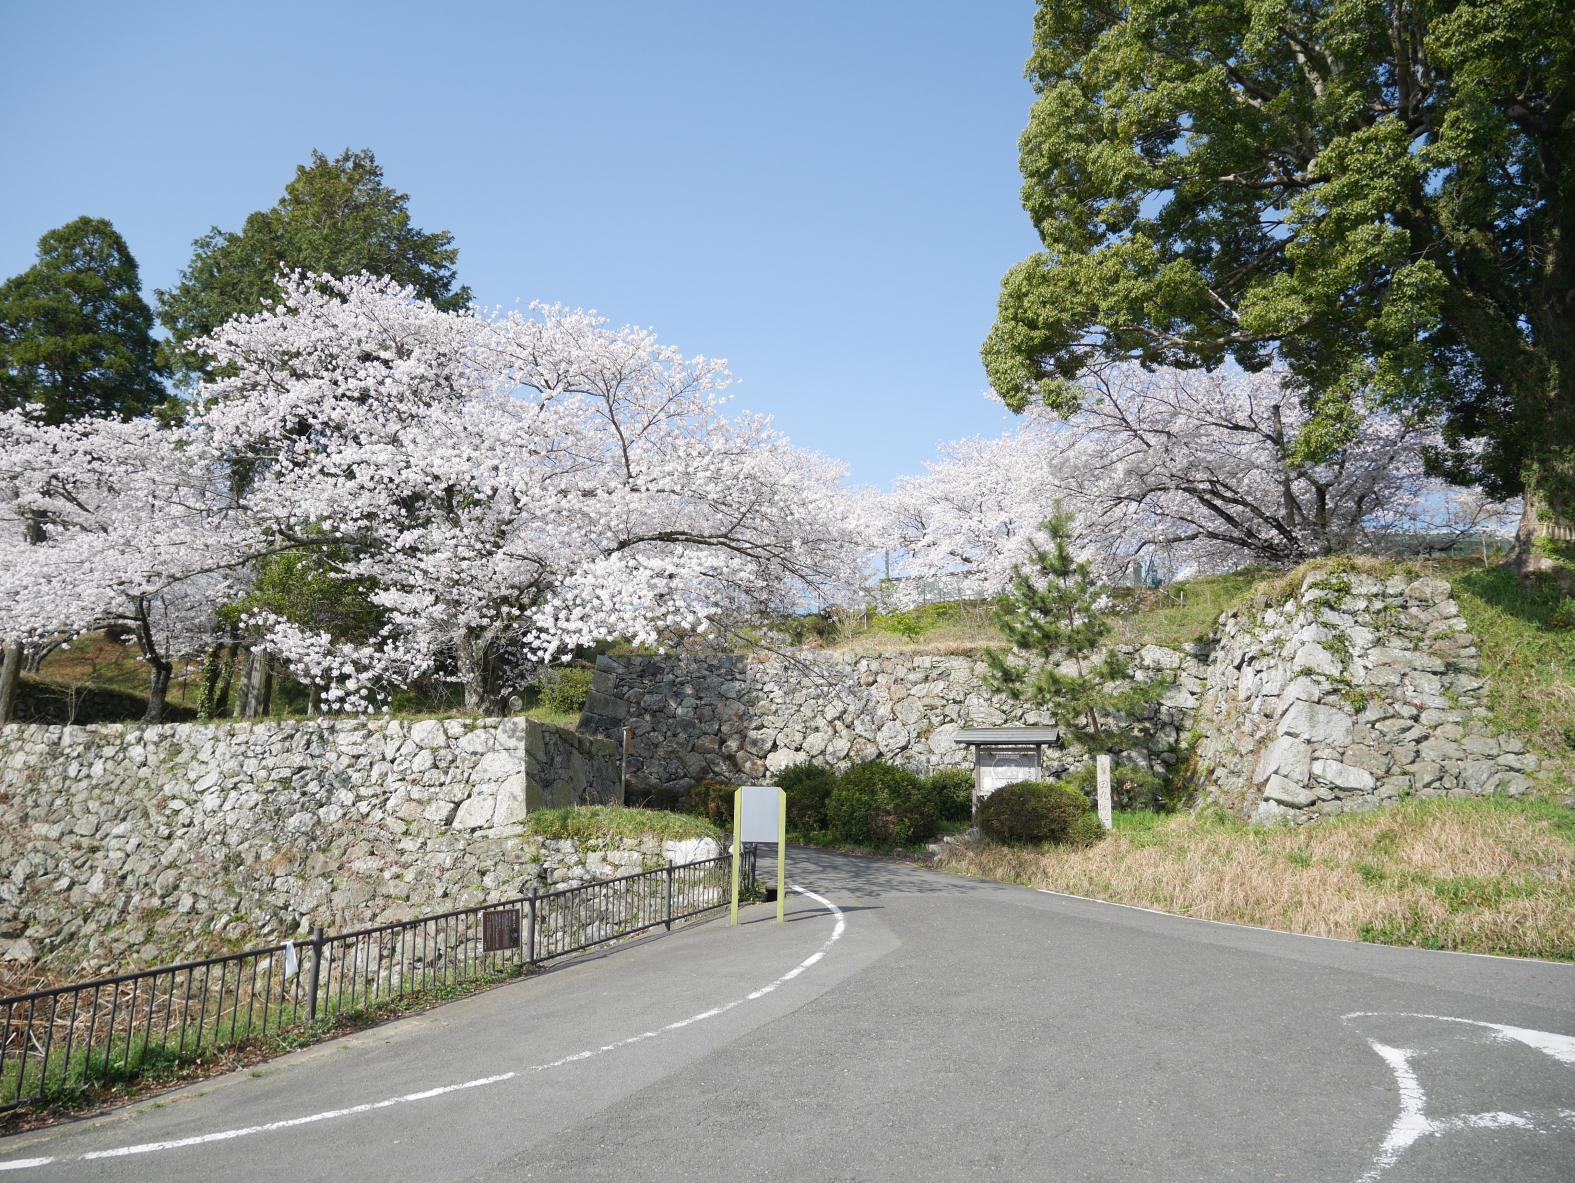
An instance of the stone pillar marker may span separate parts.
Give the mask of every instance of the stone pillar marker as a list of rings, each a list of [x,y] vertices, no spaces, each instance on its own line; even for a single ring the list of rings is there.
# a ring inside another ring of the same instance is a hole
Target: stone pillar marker
[[[1113,824],[1111,773],[1111,757],[1106,754],[1101,754],[1096,757],[1097,810],[1100,823],[1105,830],[1112,830]]]

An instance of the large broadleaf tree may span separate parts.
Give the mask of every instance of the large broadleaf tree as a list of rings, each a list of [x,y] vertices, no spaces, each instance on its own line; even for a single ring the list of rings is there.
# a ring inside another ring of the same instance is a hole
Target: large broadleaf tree
[[[983,357],[994,387],[1016,409],[1038,400],[1068,411],[1080,403],[1076,380],[1115,360],[1194,367],[1287,365],[1315,414],[1302,440],[1310,459],[1338,448],[1354,431],[1364,399],[1441,416],[1446,441],[1433,460],[1443,473],[1498,495],[1527,494],[1517,553],[1530,566],[1554,522],[1575,520],[1575,14],[1567,0],[1040,0],[1028,73],[1038,95],[1021,142],[1024,201],[1044,248],[1008,272]]]

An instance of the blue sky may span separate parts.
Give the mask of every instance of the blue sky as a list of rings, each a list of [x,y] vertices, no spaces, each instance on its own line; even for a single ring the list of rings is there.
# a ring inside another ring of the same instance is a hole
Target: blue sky
[[[424,229],[451,229],[460,248],[460,274],[485,306],[539,299],[595,308],[616,321],[648,325],[686,352],[728,357],[738,405],[771,413],[796,442],[846,459],[857,482],[880,485],[917,468],[946,439],[1004,429],[1011,417],[986,402],[978,348],[991,323],[1000,275],[1038,245],[1017,198],[1016,143],[1032,95],[1021,70],[1030,48],[1032,0],[652,3],[337,4],[99,4],[3,0],[0,12],[0,276],[30,266],[39,234],[84,213],[111,218],[138,257],[146,290],[173,284],[198,234],[272,204],[311,148],[371,147]]]

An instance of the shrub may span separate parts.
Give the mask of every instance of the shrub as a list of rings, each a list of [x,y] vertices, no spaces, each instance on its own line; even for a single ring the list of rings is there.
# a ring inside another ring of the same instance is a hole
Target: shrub
[[[689,789],[686,802],[686,811],[704,818],[725,830],[732,830],[734,795],[738,785],[725,781],[708,779],[699,782]]]
[[[833,838],[847,844],[883,847],[895,845],[908,845],[931,836],[936,832],[938,819],[934,796],[924,781],[906,770],[875,760],[857,765],[840,775],[827,803],[827,825]]]
[[[593,671],[587,668],[570,666],[554,669],[540,679],[538,705],[559,714],[574,714],[583,711],[592,684]]]
[[[1098,822],[1082,792],[1076,788],[1062,783],[1027,781],[1000,787],[979,803],[977,823],[983,835],[1001,842],[1066,843],[1085,840],[1090,832],[1081,818],[1090,818],[1097,829]]]
[[[1117,763],[1113,765],[1111,781],[1113,808],[1119,810],[1144,809],[1163,810],[1170,799],[1180,799],[1185,793],[1183,785],[1167,786],[1167,779],[1138,765]],[[1091,759],[1059,783],[1079,790],[1091,805],[1095,799],[1097,791],[1095,762]],[[1184,778],[1185,768],[1178,775],[1178,779]]]
[[[788,824],[791,829],[805,834],[823,831],[827,825],[827,802],[837,782],[837,775],[832,769],[806,761],[783,769],[776,778],[776,783],[786,792]]]
[[[974,786],[974,773],[964,769],[944,769],[927,776],[925,783],[934,800],[938,817],[942,821],[966,821],[972,817],[972,797]]]

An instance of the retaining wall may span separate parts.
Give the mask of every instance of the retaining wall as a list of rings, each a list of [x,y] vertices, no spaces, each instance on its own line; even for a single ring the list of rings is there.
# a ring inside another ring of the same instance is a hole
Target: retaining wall
[[[0,959],[117,964],[148,961],[319,924],[332,929],[397,919],[575,878],[613,867],[635,869],[651,850],[591,851],[589,864],[568,848],[520,839],[519,823],[535,807],[622,800],[617,748],[607,742],[529,720],[368,720],[65,727],[11,725],[0,731]]]

